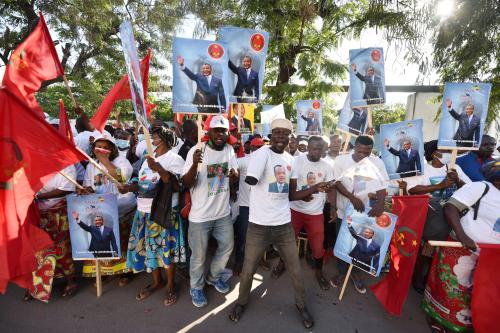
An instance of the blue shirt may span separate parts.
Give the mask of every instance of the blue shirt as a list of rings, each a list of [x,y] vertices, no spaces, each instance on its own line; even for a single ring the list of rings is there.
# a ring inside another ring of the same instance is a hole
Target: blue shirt
[[[470,152],[466,154],[457,158],[456,163],[461,167],[464,172],[473,182],[478,181],[483,181],[484,177],[481,172],[481,168],[484,163],[488,162],[493,160],[492,156],[483,160],[481,160],[474,152]]]

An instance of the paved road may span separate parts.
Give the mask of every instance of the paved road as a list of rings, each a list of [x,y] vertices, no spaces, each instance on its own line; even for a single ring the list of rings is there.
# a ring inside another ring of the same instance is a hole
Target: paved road
[[[191,305],[188,289],[188,282],[178,276],[180,291],[178,302],[174,306],[167,308],[163,306],[163,291],[155,293],[149,298],[140,302],[135,300],[135,296],[140,288],[148,285],[149,277],[146,273],[138,275],[129,285],[119,288],[116,280],[105,284],[103,296],[99,299],[95,297],[95,290],[90,279],[80,279],[81,289],[72,299],[62,299],[60,295],[62,286],[58,283],[50,304],[45,304],[38,301],[22,302],[24,291],[13,284],[9,287],[6,295],[0,296],[0,331],[4,333],[45,332],[122,332],[220,332],[255,333],[308,332],[301,325],[293,300],[293,292],[291,280],[286,272],[279,280],[271,280],[269,272],[259,270],[254,280],[251,302],[239,323],[235,324],[229,321],[227,317],[233,303],[237,296],[238,278],[231,278],[230,283],[234,289],[227,295],[218,294],[212,287],[207,289],[208,307],[198,309]],[[312,332],[367,333],[387,332],[392,333],[429,333],[423,312],[419,307],[421,297],[411,290],[401,317],[396,318],[388,315],[370,291],[363,295],[358,294],[350,283],[342,302],[338,301],[338,288],[322,292],[314,279],[312,270],[303,261],[307,292],[308,306],[315,319],[315,325]],[[334,266],[331,261],[325,267],[327,278],[334,274]],[[372,283],[376,280],[365,275],[365,282]]]

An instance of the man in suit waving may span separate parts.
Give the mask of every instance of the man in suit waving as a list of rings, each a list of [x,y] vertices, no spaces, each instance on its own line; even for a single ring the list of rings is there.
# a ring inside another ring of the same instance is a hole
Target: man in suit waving
[[[94,225],[89,225],[79,220],[79,215],[77,212],[73,212],[72,215],[77,224],[84,230],[91,234],[91,241],[88,250],[90,252],[94,255],[95,258],[104,257],[118,257],[118,248],[115,236],[112,228],[104,226],[104,221],[102,216],[96,216],[94,220]]]
[[[455,140],[457,140],[457,146],[462,147],[470,147],[479,145],[480,124],[480,118],[474,114],[474,105],[470,103],[466,105],[464,113],[458,114],[453,108],[451,99],[447,98],[446,100],[447,106],[448,111],[454,119],[458,120],[459,124],[456,132],[453,138]]]
[[[367,69],[367,75],[360,74],[357,70],[357,65],[353,63],[351,67],[357,78],[365,83],[365,89],[363,99],[365,99],[368,105],[373,104],[379,104],[384,103],[385,97],[382,81],[380,76],[375,75],[375,71],[374,67],[370,66]]]
[[[359,235],[351,225],[351,221],[348,217],[347,222],[348,230],[355,239],[356,243],[355,247],[350,251],[349,256],[355,259],[359,262],[363,263],[367,265],[367,269],[371,267],[372,271],[378,269],[378,261],[380,253],[380,245],[376,243],[373,239],[374,234],[375,234],[374,230],[368,227],[363,228],[363,232]]]
[[[193,104],[197,105],[198,112],[203,113],[215,113],[224,112],[226,108],[226,102],[223,85],[221,79],[212,75],[212,69],[211,65],[207,63],[203,64],[200,73],[195,74],[184,65],[184,58],[180,56],[177,56],[176,60],[183,72],[192,80],[196,82],[197,86],[196,92],[192,102]]]
[[[422,170],[421,165],[420,156],[417,149],[411,149],[411,141],[407,140],[403,141],[403,149],[397,150],[391,147],[388,139],[384,139],[384,144],[387,148],[390,153],[398,157],[399,157],[399,163],[396,172],[400,174],[401,178],[407,177],[411,177],[421,173]]]
[[[242,61],[242,66],[238,67],[229,60],[228,64],[230,69],[233,73],[237,75],[238,79],[233,95],[237,97],[238,103],[257,103],[259,99],[259,81],[258,72],[251,68],[252,64],[252,60],[250,56],[246,55]]]

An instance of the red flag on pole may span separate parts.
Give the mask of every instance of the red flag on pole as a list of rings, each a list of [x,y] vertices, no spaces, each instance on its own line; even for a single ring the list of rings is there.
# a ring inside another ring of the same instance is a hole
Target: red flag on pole
[[[392,238],[390,247],[391,259],[391,265],[390,270],[386,277],[370,288],[378,299],[389,313],[396,316],[400,315],[409,290],[412,276],[416,259],[419,252],[421,238],[426,218],[428,206],[428,196],[424,195],[414,195],[410,196],[399,196],[393,197],[393,213],[398,216],[394,233]]]
[[[115,103],[120,100],[126,100],[131,99],[131,91],[129,85],[128,75],[126,73],[109,92],[90,121],[91,124],[97,129],[102,132],[106,123],[109,118],[110,114]],[[148,54],[140,61],[140,66],[144,90],[145,100],[147,100],[147,96],[149,72],[149,66],[151,55],[151,49],[148,49]]]
[[[473,326],[476,333],[489,333],[499,331],[498,318],[500,306],[500,245],[480,244],[480,253],[477,265],[473,277],[472,299],[471,303],[472,319]]]
[[[2,83],[6,87],[20,98],[25,101],[29,108],[35,110],[43,119],[43,112],[35,98],[35,94],[40,88],[43,81],[54,79],[64,74],[62,66],[60,62],[54,45],[42,14],[40,11],[40,17],[36,26],[32,32],[12,53],[6,68]]]
[[[24,102],[8,89],[0,88],[0,95],[0,171],[0,293],[5,292],[8,281],[12,281],[23,287],[28,287],[32,281],[32,272],[36,267],[35,252],[47,246],[48,235],[36,226],[29,223],[28,210],[34,199],[34,195],[57,172],[86,158],[53,128],[29,109]]]
[[[73,135],[67,114],[64,107],[64,103],[62,99],[60,99],[59,102],[60,109],[59,114],[59,132],[63,137],[67,138],[69,142],[73,145],[74,145],[74,140]]]

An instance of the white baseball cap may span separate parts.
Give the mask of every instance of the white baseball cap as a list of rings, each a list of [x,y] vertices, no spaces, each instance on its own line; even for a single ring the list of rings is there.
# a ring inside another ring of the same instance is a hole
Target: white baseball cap
[[[104,134],[100,134],[96,135],[91,135],[95,137],[94,142],[96,142],[101,140],[104,141],[108,141],[114,145],[116,146],[116,142],[114,138],[111,136]]]
[[[308,141],[304,140],[300,140],[298,144],[300,145],[304,145],[308,146]]]
[[[229,130],[229,122],[224,116],[220,115],[213,116],[210,122],[210,129],[215,128],[223,128]]]
[[[283,118],[275,118],[271,123],[271,130],[275,129],[276,128],[282,128],[287,129],[293,132],[293,125],[291,121],[287,119]]]

